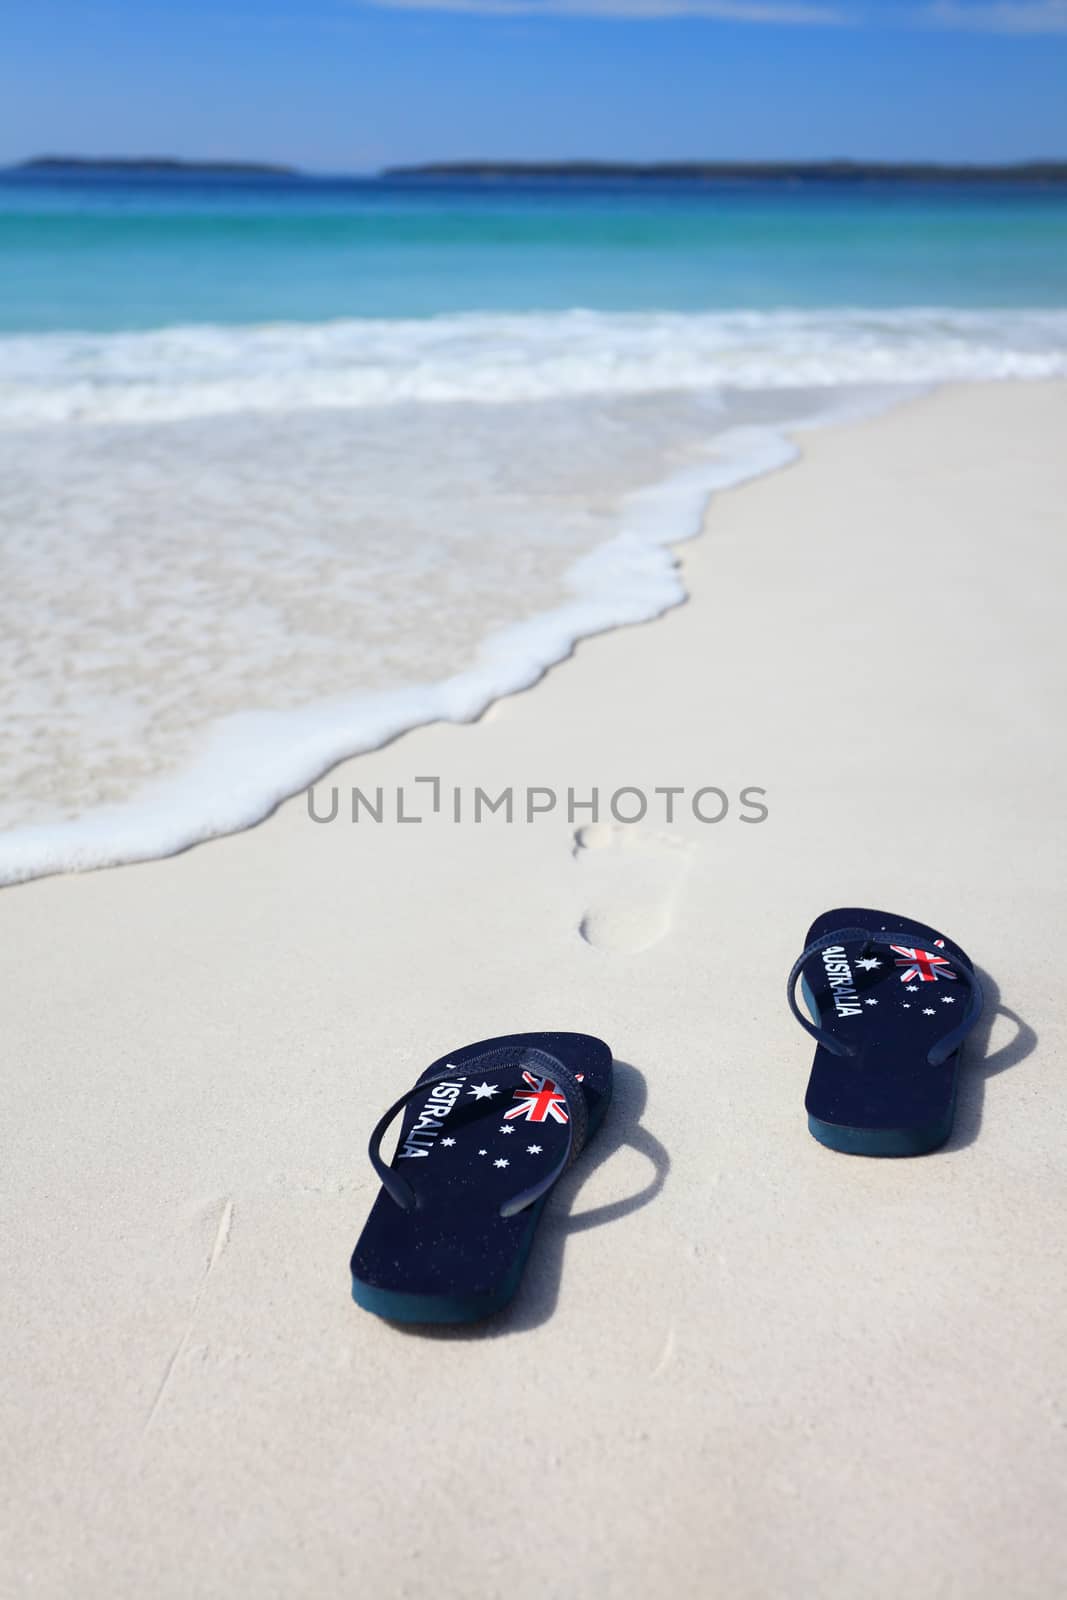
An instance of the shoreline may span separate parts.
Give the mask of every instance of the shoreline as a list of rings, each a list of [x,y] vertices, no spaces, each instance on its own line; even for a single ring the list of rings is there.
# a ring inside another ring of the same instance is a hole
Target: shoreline
[[[354,1585],[415,1600],[598,1592],[628,1600],[654,1593],[756,1597],[1054,1594],[1067,1557],[1060,1503],[1067,1476],[1063,1127],[1067,1017],[1057,970],[1065,862],[1063,438],[1067,383],[943,387],[877,418],[804,433],[800,462],[714,497],[705,532],[679,551],[689,600],[649,627],[617,629],[578,644],[568,664],[469,723],[434,723],[337,768],[329,781],[388,793],[431,774],[448,787],[661,788],[765,789],[768,819],[622,826],[557,810],[536,825],[450,822],[314,825],[299,795],[259,826],[162,861],[29,882],[0,895],[8,1075],[5,1271],[7,1582],[42,1596],[348,1594]],[[580,1029],[608,1039],[618,1059],[616,1100],[596,1141],[550,1201],[516,1302],[485,1329],[429,1337],[393,1329],[351,1305],[346,1261],[377,1187],[363,1149],[374,1120],[428,1061],[465,1041],[525,1028]],[[955,1132],[943,1152],[911,1162],[834,1156],[808,1137],[802,1104],[811,1046],[787,1013],[780,987],[812,916],[833,904],[881,905],[944,926],[981,967],[992,1008],[968,1053]],[[535,1492],[574,1511],[516,1552]],[[400,1449],[420,1490],[418,1513],[381,1466]]]
[[[483,638],[473,659],[446,679],[318,699],[301,709],[241,711],[207,726],[190,761],[118,805],[99,805],[72,819],[20,824],[0,831],[0,888],[58,873],[93,870],[161,859],[259,824],[347,760],[366,755],[419,728],[442,722],[475,722],[501,701],[532,687],[569,659],[584,639],[656,620],[687,600],[679,550],[702,533],[716,495],[798,460],[797,434],[886,411],[912,397],[915,390],[856,391],[843,386],[822,396],[804,390],[780,418],[732,423],[710,436],[705,458],[623,497],[615,533],[571,562],[559,576],[560,598],[552,608],[503,625]]]
[[[616,531],[565,566],[558,579],[558,599],[551,608],[497,627],[482,639],[473,658],[446,678],[332,697],[323,695],[301,708],[241,710],[204,725],[187,760],[164,777],[150,780],[123,802],[96,805],[73,817],[20,823],[0,829],[0,888],[55,874],[97,870],[168,857],[257,825],[348,760],[370,753],[423,726],[477,721],[502,700],[531,687],[570,658],[584,639],[656,620],[687,600],[680,549],[703,532],[716,495],[796,462],[805,434],[884,414],[933,388],[887,384],[881,389],[840,386],[822,393],[805,389],[771,414],[780,396],[745,397],[749,410],[709,437],[705,458],[625,496],[619,504]]]

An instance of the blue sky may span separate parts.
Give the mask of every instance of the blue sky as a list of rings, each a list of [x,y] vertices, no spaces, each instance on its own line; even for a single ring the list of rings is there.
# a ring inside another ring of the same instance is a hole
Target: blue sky
[[[277,159],[324,170],[367,170],[392,162],[453,157],[814,158],[833,156],[998,160],[1067,155],[1067,0],[372,0],[31,0],[6,0],[0,78],[0,163],[43,152]]]

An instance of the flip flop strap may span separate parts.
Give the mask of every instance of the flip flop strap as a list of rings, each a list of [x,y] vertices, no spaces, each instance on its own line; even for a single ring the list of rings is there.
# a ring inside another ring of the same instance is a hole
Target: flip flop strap
[[[858,1054],[858,1048],[817,1025],[802,1013],[796,999],[796,984],[804,966],[813,956],[832,946],[857,943],[915,948],[914,933],[906,930],[880,931],[852,927],[834,930],[813,941],[796,960],[787,981],[787,995],[790,1009],[798,1022],[818,1043],[835,1055],[850,1056]],[[927,1055],[928,1064],[936,1066],[942,1064],[959,1046],[978,1020],[983,1007],[983,996],[980,983],[974,970],[962,956],[944,952],[944,958],[965,980],[969,990],[967,1006],[959,1024],[932,1046]]]
[[[581,1083],[559,1059],[548,1052],[532,1046],[507,1047],[503,1046],[422,1077],[384,1113],[371,1135],[368,1150],[370,1160],[386,1191],[398,1206],[407,1211],[415,1210],[419,1202],[415,1189],[381,1157],[381,1142],[394,1117],[414,1099],[438,1082],[463,1080],[495,1070],[532,1070],[551,1081],[563,1096],[568,1110],[566,1147],[560,1160],[543,1179],[501,1205],[500,1216],[509,1217],[527,1208],[547,1193],[583,1148],[588,1135],[588,1110]]]

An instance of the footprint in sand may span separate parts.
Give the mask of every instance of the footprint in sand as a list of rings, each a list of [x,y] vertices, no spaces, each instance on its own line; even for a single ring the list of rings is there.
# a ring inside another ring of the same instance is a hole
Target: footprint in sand
[[[585,826],[575,834],[573,854],[580,865],[587,893],[587,909],[578,927],[582,938],[591,945],[612,952],[638,953],[658,943],[670,929],[677,898],[689,866],[690,847],[685,841],[670,835],[639,831],[635,826],[602,823]]]

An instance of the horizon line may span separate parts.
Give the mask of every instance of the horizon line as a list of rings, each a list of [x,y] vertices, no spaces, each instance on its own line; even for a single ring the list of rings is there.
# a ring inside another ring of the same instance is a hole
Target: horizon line
[[[163,172],[193,172],[289,178],[356,178],[364,180],[400,176],[475,176],[479,174],[576,175],[768,175],[856,173],[1017,173],[1067,168],[1067,155],[1036,155],[1009,160],[830,156],[793,159],[785,157],[758,158],[672,157],[647,160],[622,157],[500,158],[490,156],[441,158],[395,162],[373,167],[301,166],[278,160],[167,155],[96,155],[44,153],[0,163],[0,173],[58,170],[141,170]]]

